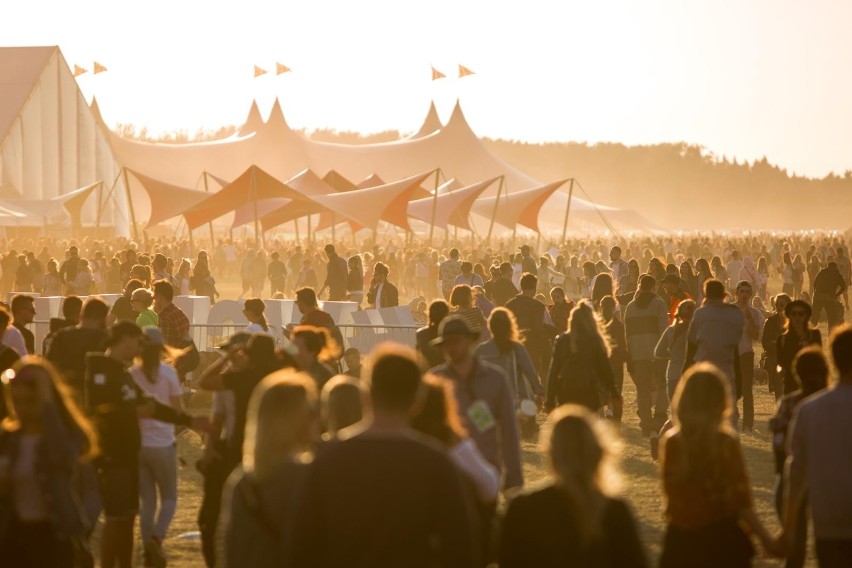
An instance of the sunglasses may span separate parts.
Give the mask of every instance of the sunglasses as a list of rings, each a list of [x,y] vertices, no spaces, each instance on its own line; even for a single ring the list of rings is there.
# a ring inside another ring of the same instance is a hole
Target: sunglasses
[[[797,310],[795,310],[791,312],[791,317],[802,317],[807,315],[805,311]]]

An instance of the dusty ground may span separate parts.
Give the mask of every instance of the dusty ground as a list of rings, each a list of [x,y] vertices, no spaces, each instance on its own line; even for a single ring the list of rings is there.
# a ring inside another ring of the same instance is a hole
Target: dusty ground
[[[665,526],[662,510],[663,504],[657,465],[651,460],[647,440],[641,437],[635,412],[634,389],[628,380],[625,386],[625,422],[621,434],[623,449],[621,464],[625,480],[624,494],[632,505],[639,524],[643,542],[651,558],[656,559],[659,554]],[[165,544],[171,566],[185,568],[203,566],[200,551],[200,543],[194,536],[197,527],[195,521],[201,497],[201,479],[193,465],[199,454],[200,441],[197,435],[186,432],[179,440],[179,455],[182,461],[179,477],[180,481],[178,511]],[[774,530],[779,529],[773,505],[774,468],[767,429],[767,421],[774,409],[774,403],[765,385],[755,386],[757,434],[743,436],[742,441],[751,476],[758,515]],[[544,479],[547,474],[546,460],[535,444],[527,442],[524,447],[525,472],[529,482],[533,483]],[[779,566],[781,562],[759,559],[755,566]]]

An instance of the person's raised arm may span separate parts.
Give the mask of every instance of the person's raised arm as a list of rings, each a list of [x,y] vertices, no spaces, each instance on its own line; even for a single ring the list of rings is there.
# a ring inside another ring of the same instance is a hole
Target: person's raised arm
[[[230,362],[233,354],[229,352],[228,354],[212,364],[203,372],[199,380],[199,385],[202,389],[214,391],[219,391],[225,389],[224,373],[229,362]]]

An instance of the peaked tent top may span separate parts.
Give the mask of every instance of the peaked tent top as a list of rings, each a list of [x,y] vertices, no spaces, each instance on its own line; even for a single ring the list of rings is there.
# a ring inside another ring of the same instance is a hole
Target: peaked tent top
[[[439,130],[443,127],[437,112],[434,101],[431,101],[429,109],[423,123],[418,131],[418,132],[408,137],[411,139],[415,139],[422,138]]]
[[[55,45],[42,47],[0,47],[0,108],[0,141],[5,139],[20,114],[28,97],[39,80],[49,60],[58,49]]]
[[[237,131],[237,136],[243,136],[257,131],[263,126],[264,122],[261,116],[256,100],[253,100],[246,119],[244,123]]]

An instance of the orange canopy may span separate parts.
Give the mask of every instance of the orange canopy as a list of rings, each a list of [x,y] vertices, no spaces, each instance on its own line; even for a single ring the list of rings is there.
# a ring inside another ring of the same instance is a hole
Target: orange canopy
[[[241,207],[248,201],[253,203],[274,198],[287,198],[295,200],[304,200],[303,195],[279,181],[256,165],[252,165],[236,179],[216,193],[211,195],[184,213],[189,228],[193,229]]]
[[[473,211],[490,219],[494,213],[495,200],[499,197],[496,215],[493,219],[499,224],[511,229],[519,224],[540,233],[538,217],[542,207],[551,195],[569,180],[562,180],[556,182],[508,194],[504,192],[499,195],[477,200],[472,209]]]
[[[471,209],[477,198],[500,177],[495,177],[485,181],[464,187],[453,187],[455,179],[450,180],[438,188],[438,197],[428,197],[412,201],[408,205],[408,214],[412,217],[428,223],[432,222],[434,212],[434,225],[445,230],[449,224],[463,229],[471,230],[469,219]]]
[[[143,175],[133,170],[126,170],[137,180],[148,195],[151,203],[151,213],[146,228],[171,218],[182,214],[187,210],[197,205],[211,195],[202,191],[175,186]]]

